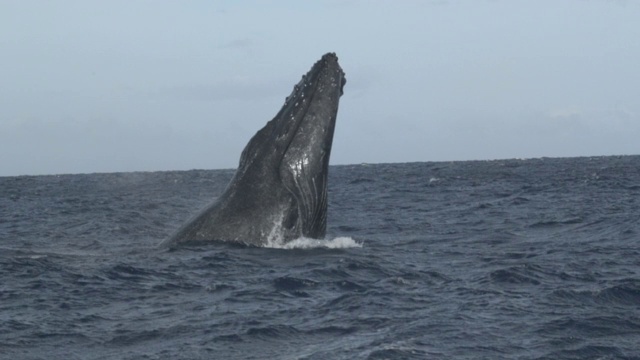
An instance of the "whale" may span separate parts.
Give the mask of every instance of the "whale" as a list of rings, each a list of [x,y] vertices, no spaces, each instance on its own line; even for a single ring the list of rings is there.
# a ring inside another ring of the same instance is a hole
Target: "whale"
[[[179,228],[174,234],[161,242],[159,246],[171,248],[182,245],[197,245],[214,242],[230,242],[253,246],[265,246],[283,244],[298,238],[323,239],[326,233],[328,197],[327,191],[329,162],[339,103],[346,80],[335,53],[327,53],[319,59],[294,87],[281,109],[270,121],[252,137],[242,152],[237,170],[223,193]]]

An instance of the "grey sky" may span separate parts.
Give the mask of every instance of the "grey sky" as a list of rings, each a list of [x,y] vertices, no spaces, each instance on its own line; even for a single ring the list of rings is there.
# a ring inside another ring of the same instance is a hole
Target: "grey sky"
[[[332,164],[510,158],[520,157],[640,154],[640,2],[596,0],[533,0],[385,1],[381,0],[305,1],[0,1],[0,175],[234,168],[248,139],[275,115],[296,82],[324,52],[336,51],[348,80],[341,101],[332,155]]]

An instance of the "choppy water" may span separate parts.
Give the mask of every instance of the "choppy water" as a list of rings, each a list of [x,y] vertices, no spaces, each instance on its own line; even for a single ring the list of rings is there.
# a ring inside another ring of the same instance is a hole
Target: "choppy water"
[[[219,244],[168,251],[157,250],[154,246],[223,189],[232,174],[232,170],[143,173],[128,173],[0,178],[0,358],[7,359],[433,359],[640,359],[640,156],[613,157],[331,166],[328,241],[318,244],[303,241],[291,249],[249,248]]]

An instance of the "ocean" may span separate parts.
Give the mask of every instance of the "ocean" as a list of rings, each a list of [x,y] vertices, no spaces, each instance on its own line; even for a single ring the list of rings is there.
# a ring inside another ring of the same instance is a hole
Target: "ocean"
[[[594,157],[347,165],[330,167],[328,226],[326,240],[300,239],[286,247],[258,248],[219,243],[165,251],[156,245],[223,191],[234,170],[213,170],[0,177],[0,359],[640,359],[640,156]]]

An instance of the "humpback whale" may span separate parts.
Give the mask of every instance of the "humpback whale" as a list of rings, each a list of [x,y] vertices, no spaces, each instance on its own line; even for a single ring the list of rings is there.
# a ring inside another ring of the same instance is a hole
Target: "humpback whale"
[[[233,242],[256,246],[285,243],[301,237],[324,238],[326,230],[328,166],[339,102],[346,80],[335,53],[326,53],[296,85],[275,117],[253,136],[242,152],[236,173],[221,196],[186,223],[170,237],[161,243],[161,247],[173,247],[183,244],[192,244],[216,241]]]

